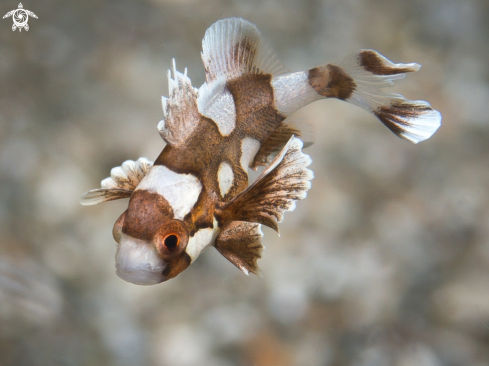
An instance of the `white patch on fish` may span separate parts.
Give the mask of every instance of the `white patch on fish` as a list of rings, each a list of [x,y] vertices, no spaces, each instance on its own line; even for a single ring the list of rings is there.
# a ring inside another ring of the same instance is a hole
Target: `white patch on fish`
[[[240,162],[241,166],[246,173],[254,158],[260,148],[261,145],[259,141],[253,138],[247,136],[242,140],[241,145],[241,157]]]
[[[233,184],[234,178],[234,176],[232,168],[230,164],[225,161],[222,161],[218,169],[218,179],[221,196],[225,196]]]
[[[166,267],[166,263],[157,255],[153,245],[142,240],[131,237],[122,233],[116,254],[116,272],[119,277],[129,282],[140,285],[150,285],[159,283],[166,280],[162,273]]]
[[[199,179],[190,174],[179,174],[174,172],[162,165],[154,165],[135,190],[145,190],[159,194],[165,198],[173,209],[174,218],[182,220],[190,211],[196,203],[202,189],[202,185]]]
[[[210,85],[204,84],[199,91],[199,96],[197,101],[199,112],[203,115],[213,120],[216,124],[222,136],[229,136],[236,126],[236,112],[234,99],[230,92],[225,87],[225,82],[215,82]]]
[[[274,89],[275,103],[276,107],[281,114],[288,116],[295,112],[303,106],[323,98],[310,86],[308,79],[308,72],[297,72],[295,73],[291,73],[275,76],[271,82]]]
[[[208,246],[213,244],[218,233],[218,223],[214,217],[213,224],[213,228],[207,228],[201,229],[195,233],[193,237],[190,238],[186,248],[186,252],[191,258],[193,263],[198,257]]]

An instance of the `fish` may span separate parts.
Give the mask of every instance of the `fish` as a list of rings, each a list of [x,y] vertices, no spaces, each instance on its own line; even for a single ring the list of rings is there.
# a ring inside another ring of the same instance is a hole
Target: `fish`
[[[168,70],[169,97],[162,97],[163,120],[158,123],[157,128],[166,145],[154,162],[144,158],[128,160],[111,170],[110,176],[101,182],[101,188],[91,190],[82,195],[81,204],[90,205],[129,197],[128,207],[114,223],[113,236],[116,242],[116,274],[124,280],[137,285],[153,285],[172,279],[189,267],[207,248],[213,246],[229,261],[246,274],[261,275],[257,260],[262,257],[262,224],[277,231],[285,212],[295,210],[297,200],[305,199],[314,175],[308,167],[313,160],[302,150],[314,141],[308,122],[287,119],[297,110],[317,100],[335,98],[357,106],[372,114],[397,136],[416,144],[431,137],[441,124],[441,114],[432,108],[428,102],[407,100],[402,95],[386,92],[385,88],[408,73],[419,70],[420,65],[415,63],[394,63],[374,50],[363,49],[335,63],[324,64],[306,71],[290,72],[280,61],[254,24],[240,18],[221,19],[208,28],[203,39],[201,55],[205,71],[205,82],[199,89],[193,87],[186,71],[178,72],[173,58],[172,70]],[[248,182],[249,169],[263,167],[263,171],[253,183]]]

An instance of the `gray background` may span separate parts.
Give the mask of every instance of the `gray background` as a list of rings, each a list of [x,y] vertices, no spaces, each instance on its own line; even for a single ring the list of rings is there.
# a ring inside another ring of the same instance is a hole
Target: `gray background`
[[[66,1],[47,0],[22,2],[40,18],[29,20],[30,31],[11,32],[12,18],[0,21],[0,365],[237,365],[320,366],[324,365],[387,366],[489,365],[489,130],[487,106],[489,99],[489,2],[485,0],[456,0],[206,1]],[[140,287],[124,282],[115,275],[112,225],[127,204],[127,200],[83,208],[78,202],[80,194],[94,187],[124,160],[144,156],[153,161],[164,145],[155,128],[162,116],[160,95],[167,95],[166,70],[175,56],[179,70],[187,66],[195,87],[205,81],[200,56],[201,40],[208,25],[227,16],[241,16],[256,24],[286,65],[293,71],[308,69],[363,48],[374,48],[396,62],[420,62],[424,67],[390,89],[413,99],[426,99],[443,114],[443,125],[433,138],[416,146],[399,139],[363,110],[336,100],[318,101],[296,114],[316,125],[317,143],[305,151],[312,156],[315,178],[307,199],[298,203],[296,211],[286,214],[280,237],[265,228],[265,251],[260,263],[264,277],[245,276],[211,248],[177,278],[158,286]],[[17,7],[17,1],[1,0],[0,16]]]

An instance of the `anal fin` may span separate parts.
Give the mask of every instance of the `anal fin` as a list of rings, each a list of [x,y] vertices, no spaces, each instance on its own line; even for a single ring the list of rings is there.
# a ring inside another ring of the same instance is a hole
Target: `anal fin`
[[[259,276],[260,273],[257,261],[261,256],[262,251],[264,248],[261,242],[263,235],[260,224],[247,222],[233,221],[226,226],[216,239],[215,246],[220,253],[232,263],[247,275],[251,272]]]
[[[278,232],[278,223],[282,221],[284,212],[295,210],[295,201],[305,198],[308,190],[311,186],[310,181],[313,177],[313,172],[307,168],[312,162],[311,158],[302,152],[303,143],[297,138],[292,136],[286,145],[254,183],[230,201],[216,208],[215,215],[221,227],[233,221],[243,221],[263,224]]]

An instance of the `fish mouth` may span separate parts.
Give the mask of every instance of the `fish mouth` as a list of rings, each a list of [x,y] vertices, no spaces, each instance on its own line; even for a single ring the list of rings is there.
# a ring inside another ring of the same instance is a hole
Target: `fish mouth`
[[[119,267],[116,263],[116,275],[125,281],[133,284],[138,285],[146,286],[153,285],[166,281],[166,278],[160,273],[146,270],[138,268],[124,267]]]
[[[130,237],[126,235],[122,234],[121,240],[116,253],[116,274],[122,279],[128,282],[138,285],[154,285],[166,281],[167,279],[163,272],[167,268],[167,263],[157,255],[153,245],[144,241]]]

